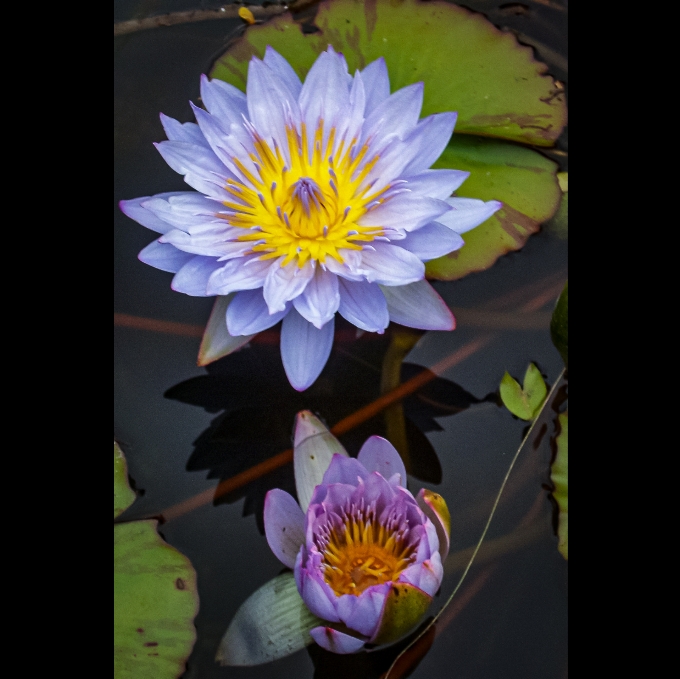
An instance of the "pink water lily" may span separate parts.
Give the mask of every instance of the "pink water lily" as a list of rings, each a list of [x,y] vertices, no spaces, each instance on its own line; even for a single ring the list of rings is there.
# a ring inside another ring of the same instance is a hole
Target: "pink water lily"
[[[317,418],[306,410],[298,415],[295,436],[295,466],[297,491],[300,503],[283,490],[274,489],[267,494],[264,512],[265,532],[270,547],[283,564],[293,569],[298,592],[309,610],[325,623],[310,630],[311,637],[326,650],[342,654],[358,652],[367,644],[389,643],[409,632],[422,618],[439,588],[443,575],[442,559],[448,554],[450,521],[445,502],[438,494],[422,489],[416,498],[406,489],[406,472],[399,454],[387,440],[377,436],[368,438],[356,459],[351,458]]]
[[[462,171],[429,169],[449,142],[457,116],[451,111],[419,119],[423,98],[423,83],[413,84],[391,94],[386,64],[381,58],[350,76],[344,57],[330,47],[316,59],[303,84],[287,61],[269,46],[263,60],[253,57],[249,66],[246,95],[226,82],[201,78],[201,97],[206,110],[192,105],[197,123],[181,123],[162,114],[161,118],[168,140],[156,145],[163,158],[196,191],[163,193],[120,202],[127,216],[162,235],[139,253],[141,261],[174,274],[172,289],[193,296],[221,296],[205,340],[220,348],[206,351],[203,363],[245,344],[250,337],[282,321],[281,350],[284,368],[294,389],[305,390],[315,381],[326,363],[332,347],[336,312],[363,331],[383,333],[390,321],[425,330],[452,330],[456,324],[450,310],[426,280],[424,262],[459,249],[465,243],[460,235],[487,220],[500,206],[499,202],[450,197],[470,174]]]

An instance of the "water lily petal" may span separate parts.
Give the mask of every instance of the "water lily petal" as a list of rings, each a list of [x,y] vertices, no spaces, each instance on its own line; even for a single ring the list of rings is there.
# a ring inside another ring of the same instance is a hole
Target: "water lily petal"
[[[390,583],[369,587],[357,596],[352,594],[344,595],[339,598],[337,602],[338,614],[342,622],[346,624],[349,629],[354,630],[367,637],[372,637],[375,633],[381,618],[387,594],[390,590]]]
[[[367,95],[365,111],[365,115],[369,115],[375,108],[390,96],[390,87],[388,71],[384,58],[380,58],[372,62],[361,71],[361,75]]]
[[[260,260],[258,256],[253,257],[245,257],[228,261],[226,265],[214,272],[208,282],[207,291],[209,295],[226,295],[233,291],[246,290],[262,287],[272,263],[268,260]]]
[[[119,202],[119,206],[124,214],[145,227],[157,232],[163,234],[172,229],[173,225],[154,212],[148,210],[143,204],[155,198],[166,199],[172,196],[180,196],[189,192],[167,192],[151,196],[146,196],[130,200],[123,200]]]
[[[362,131],[362,143],[369,143],[377,149],[380,149],[387,138],[394,136],[401,138],[405,137],[417,124],[423,101],[424,84],[420,82],[402,88],[377,105],[367,116]]]
[[[316,643],[324,649],[337,654],[350,654],[358,652],[363,648],[365,642],[361,639],[339,631],[327,626],[319,626],[310,630],[310,634]]]
[[[233,293],[229,295],[217,297],[203,335],[198,356],[198,366],[204,366],[237,350],[250,341],[254,335],[234,336],[229,333],[226,323],[226,315],[229,306],[234,297]]]
[[[192,174],[197,175],[208,181],[223,184],[225,179],[233,175],[208,146],[203,147],[192,143],[169,141],[165,141],[154,144],[168,165],[176,172],[183,175]]]
[[[194,228],[194,234],[189,234],[179,229],[175,229],[163,235],[160,240],[164,243],[169,243],[178,249],[186,252],[211,257],[219,257],[223,261],[236,257],[240,257],[249,251],[252,247],[250,243],[239,241],[229,241],[228,239],[231,235],[232,229],[223,223],[205,224],[202,228]]]
[[[208,148],[207,142],[197,124],[189,122],[183,124],[176,120],[162,113],[161,112],[160,117],[161,122],[168,140],[188,143]]]
[[[370,436],[363,445],[356,459],[370,472],[379,472],[384,478],[389,479],[397,472],[400,476],[400,485],[405,487],[407,479],[405,467],[402,458],[392,444],[387,440],[379,436]]]
[[[410,566],[400,574],[398,581],[411,584],[433,597],[439,589],[443,576],[443,568],[439,552],[435,552],[430,559],[424,561]]]
[[[340,279],[339,283],[340,301],[338,311],[343,317],[360,329],[370,332],[377,332],[382,334],[389,323],[389,313],[384,295],[376,283],[356,282]]]
[[[329,484],[346,484],[356,486],[359,479],[364,480],[368,477],[368,472],[361,462],[356,459],[334,453],[329,466],[323,477],[322,483],[326,485]]]
[[[464,245],[464,241],[460,235],[451,229],[436,222],[432,222],[419,229],[408,233],[405,238],[399,241],[399,246],[413,253],[423,261],[428,261],[447,254],[459,249]]]
[[[331,351],[334,335],[334,320],[332,319],[320,329],[316,328],[301,316],[294,308],[283,319],[281,335],[281,352],[284,369],[291,384],[297,391],[303,391],[313,384],[325,366]]]
[[[418,505],[426,516],[428,517],[435,527],[439,543],[439,550],[442,560],[446,558],[450,545],[451,517],[446,503],[443,497],[439,494],[424,488],[419,493],[416,498]]]
[[[193,254],[183,252],[172,245],[155,240],[138,253],[138,259],[143,262],[163,271],[174,273],[178,271],[193,258]]]
[[[196,255],[183,266],[174,276],[171,283],[171,288],[176,291],[193,296],[213,296],[207,290],[208,282],[213,273],[223,265],[214,258]]]
[[[391,287],[381,286],[382,291],[386,299],[391,320],[404,326],[427,330],[451,330],[455,328],[455,318],[446,304],[427,281],[422,280],[408,285]]]
[[[403,176],[409,176],[418,174],[429,168],[439,157],[448,144],[454,129],[457,118],[457,113],[447,112],[432,115],[420,121],[411,135],[406,140],[413,149],[418,151],[412,155],[412,160],[403,168]]]
[[[375,282],[387,286],[403,286],[423,279],[425,270],[423,262],[414,254],[395,245],[374,241],[373,250],[366,249],[362,251],[362,267],[366,272],[366,277],[369,282]]]
[[[284,565],[290,568],[294,568],[298,552],[305,539],[305,517],[299,505],[291,495],[281,489],[275,488],[268,492],[265,498],[264,513],[264,520],[265,534],[269,545],[273,552]]]
[[[294,307],[303,317],[318,329],[322,328],[335,315],[340,303],[340,295],[337,276],[327,271],[323,271],[321,267],[317,267],[314,275],[304,289],[302,293],[293,300]]]
[[[303,411],[297,414],[294,436],[294,469],[296,490],[301,508],[306,513],[315,488],[322,484],[324,475],[330,465],[333,456],[337,454],[348,457],[346,451],[337,439],[332,435],[321,421],[309,411]]]
[[[313,278],[315,273],[315,266],[309,260],[301,269],[294,261],[284,267],[279,264],[284,258],[280,258],[270,269],[264,282],[264,297],[271,313],[282,311],[288,301],[292,300],[302,293]]]
[[[415,193],[426,196],[443,200],[451,196],[452,193],[461,186],[464,181],[470,176],[469,172],[450,169],[430,169],[410,177],[406,177],[406,188]]]
[[[244,116],[247,116],[247,103],[245,94],[232,85],[218,79],[209,80],[206,75],[201,75],[200,88],[201,100],[210,114],[214,116],[223,124],[241,123]]]
[[[408,193],[402,193],[371,209],[356,222],[360,225],[366,226],[397,227],[406,231],[413,231],[443,215],[451,209],[449,204],[445,201],[427,197],[421,197]]]
[[[329,586],[322,580],[303,568],[301,574],[301,582],[302,588],[300,593],[305,603],[311,612],[320,618],[333,622],[341,622],[335,609],[334,600],[336,598]]]
[[[271,314],[264,300],[261,288],[237,292],[226,313],[226,323],[230,334],[235,336],[242,335],[253,335],[271,327],[283,318],[288,312],[290,305],[286,306],[283,311]]]
[[[485,221],[502,207],[502,203],[494,200],[485,202],[480,200],[468,198],[449,198],[447,201],[452,209],[436,220],[460,234],[472,229]]]
[[[268,45],[265,50],[265,54],[263,61],[286,86],[290,91],[297,101],[298,100],[302,86],[300,79],[295,72],[286,59],[270,46]]]

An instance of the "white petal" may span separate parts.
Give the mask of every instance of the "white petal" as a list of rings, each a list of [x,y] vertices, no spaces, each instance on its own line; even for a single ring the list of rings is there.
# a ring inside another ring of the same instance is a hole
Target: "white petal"
[[[160,216],[144,207],[144,203],[153,199],[166,199],[172,196],[184,195],[191,192],[168,192],[149,196],[145,196],[130,200],[124,200],[120,201],[119,206],[123,213],[143,226],[159,233],[165,233],[174,227]]]
[[[457,118],[457,113],[447,112],[429,116],[419,122],[416,128],[407,140],[410,146],[417,150],[411,161],[403,170],[403,175],[408,176],[418,174],[429,168],[439,157],[450,140]]]
[[[317,329],[300,315],[296,310],[292,309],[283,320],[281,335],[281,352],[284,369],[291,385],[298,391],[303,391],[313,384],[323,369],[328,359],[332,347],[334,334],[334,320],[329,321],[321,329]]]
[[[446,201],[425,197],[421,197],[408,193],[401,193],[372,208],[357,221],[360,226],[374,226],[393,227],[409,231],[417,229],[432,221],[450,210],[450,206]]]
[[[263,61],[288,88],[297,101],[299,97],[302,86],[300,79],[288,61],[269,45],[267,45]]]
[[[414,176],[406,178],[407,183],[406,188],[419,195],[427,196],[443,200],[451,196],[452,193],[461,186],[464,181],[469,177],[470,173],[465,171],[442,169],[431,170],[431,169]]]
[[[405,239],[399,241],[399,246],[410,251],[423,261],[428,261],[447,254],[461,248],[464,244],[462,237],[457,233],[444,225],[433,222],[415,231],[408,233]]]
[[[362,78],[367,94],[367,98],[365,111],[365,115],[369,114],[390,95],[390,88],[388,71],[383,57],[380,58],[366,66],[361,73]]]
[[[237,241],[229,241],[228,239],[234,231],[223,223],[214,225],[207,225],[194,235],[177,229],[169,232],[161,237],[163,243],[170,243],[182,251],[212,257],[219,257],[221,261],[242,256],[251,249],[252,243]]]
[[[400,89],[377,106],[366,118],[362,132],[362,142],[370,141],[372,147],[377,149],[381,148],[385,140],[392,136],[403,138],[410,133],[417,123],[422,106],[424,86],[422,81]]]
[[[201,98],[207,110],[221,122],[228,125],[232,123],[242,124],[243,116],[247,116],[247,104],[245,94],[232,85],[218,79],[209,80],[206,76],[202,74],[200,88]]]
[[[196,175],[206,181],[223,185],[225,179],[233,175],[217,157],[211,149],[184,142],[164,141],[155,145],[164,159],[173,170],[183,175]]]
[[[373,251],[366,248],[362,251],[362,268],[365,272],[367,281],[388,285],[403,285],[424,279],[425,267],[421,260],[414,254],[395,245],[374,241],[372,241]]]
[[[340,303],[340,295],[338,287],[338,279],[336,275],[317,267],[313,276],[302,293],[293,300],[294,307],[305,319],[319,329],[334,317]]]
[[[205,147],[208,145],[201,131],[196,123],[187,123],[183,124],[172,118],[161,113],[160,118],[162,124],[168,140],[189,143]]]
[[[208,282],[207,291],[209,295],[226,295],[234,291],[256,289],[263,285],[271,264],[271,260],[260,260],[258,256],[231,259],[221,268],[216,270],[211,276]]]
[[[389,314],[385,298],[377,283],[355,282],[339,279],[340,297],[339,313],[352,324],[365,331],[383,333],[389,322]]]
[[[302,293],[307,285],[314,275],[314,266],[311,261],[307,261],[301,269],[295,261],[284,267],[280,265],[284,258],[282,257],[273,261],[264,283],[264,298],[271,313],[282,311],[285,307],[286,302],[292,300]]]
[[[210,296],[214,293],[207,292],[208,281],[214,271],[223,265],[214,258],[196,255],[176,273],[171,283],[171,288],[176,291],[193,296]]]
[[[455,328],[455,319],[445,303],[427,281],[422,280],[408,285],[391,287],[381,286],[382,291],[386,298],[391,321],[410,327],[427,330],[451,330]]]
[[[226,317],[227,327],[230,334],[235,336],[256,334],[273,326],[288,313],[289,305],[282,311],[274,314],[270,314],[261,289],[241,291],[235,294],[234,298],[227,310]]]
[[[486,202],[480,200],[469,198],[449,198],[448,202],[452,209],[437,219],[437,221],[460,234],[472,229],[485,221],[502,207],[502,203],[498,201],[493,200]]]
[[[138,259],[143,262],[160,270],[176,273],[193,258],[193,255],[179,250],[172,245],[164,243],[161,243],[157,240],[151,243],[138,253]]]

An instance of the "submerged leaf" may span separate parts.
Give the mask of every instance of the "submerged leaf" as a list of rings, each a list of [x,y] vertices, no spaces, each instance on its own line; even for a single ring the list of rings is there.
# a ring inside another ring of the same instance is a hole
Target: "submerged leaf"
[[[198,610],[198,598],[195,572],[188,558],[162,540],[156,531],[157,521],[149,520],[114,524],[114,679],[175,679],[182,674],[196,639],[196,632],[193,622]],[[114,443],[114,514],[119,513],[134,501],[134,493],[128,484],[125,460],[122,452]]]
[[[500,200],[504,206],[484,223],[463,234],[465,244],[461,249],[426,263],[426,273],[429,278],[448,280],[458,279],[470,273],[487,269],[502,255],[522,248],[530,236],[538,231],[541,224],[551,217],[558,207],[561,193],[556,176],[557,165],[537,152],[514,144],[498,141],[454,134],[451,143],[435,163],[433,168],[451,168],[469,171],[470,175],[456,192],[456,196],[489,200]]]
[[[520,387],[519,383],[506,372],[503,377],[500,386],[500,396],[505,406],[515,415],[521,419],[530,421],[538,414],[547,394],[547,387],[537,367],[531,362],[525,374],[523,387]]]
[[[215,659],[222,665],[234,665],[247,666],[265,663],[284,657],[311,644],[313,640],[308,632],[323,622],[308,610],[298,592],[293,573],[287,572],[272,579],[251,595],[240,607],[220,643]]]
[[[392,92],[420,80],[426,83],[422,116],[444,111],[458,111],[457,132],[462,133],[498,137],[541,146],[552,146],[567,120],[563,91],[546,72],[548,67],[534,59],[532,48],[520,45],[511,33],[500,31],[483,16],[449,3],[406,0],[331,0],[320,4],[314,24],[320,30],[305,36],[290,14],[281,15],[261,26],[251,26],[215,64],[211,74],[245,90],[248,62],[254,54],[262,59],[266,45],[271,45],[289,61],[300,77],[304,77],[318,54],[330,44],[345,56],[351,73],[384,56],[389,72]]]
[[[561,431],[556,439],[557,447],[557,454],[551,468],[551,479],[555,487],[553,495],[559,507],[558,522],[558,549],[565,559],[568,559],[568,411],[559,416]]]
[[[561,355],[566,367],[568,367],[568,282],[567,282],[556,304],[551,321],[551,335],[553,343]]]

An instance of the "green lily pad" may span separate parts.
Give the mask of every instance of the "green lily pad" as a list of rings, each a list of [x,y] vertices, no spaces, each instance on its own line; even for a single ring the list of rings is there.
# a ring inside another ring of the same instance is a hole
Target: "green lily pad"
[[[122,451],[116,442],[114,442],[114,519],[118,516],[134,502],[136,496],[134,492],[130,487],[128,482],[126,461]]]
[[[185,670],[185,664],[195,642],[196,632],[193,621],[198,611],[198,598],[195,572],[188,558],[162,540],[156,530],[157,520],[147,520],[114,524],[114,679],[177,679]],[[114,444],[114,515],[118,515],[134,501],[135,494],[128,485],[125,461],[122,451]]]
[[[506,370],[500,385],[500,396],[505,406],[515,415],[521,419],[531,421],[537,415],[547,395],[547,387],[539,370],[532,362],[525,373],[524,383],[521,388],[519,384]]]
[[[564,172],[558,172],[557,177],[562,194],[558,208],[553,217],[545,223],[544,227],[546,231],[560,239],[564,240],[568,240],[568,173]]]
[[[299,595],[293,573],[285,572],[269,581],[252,594],[240,607],[220,643],[216,659],[222,666],[249,666],[265,663],[284,657],[305,647],[313,642],[310,630],[325,623],[310,612]]]
[[[568,559],[568,411],[559,416],[561,431],[556,439],[557,447],[557,454],[551,469],[551,479],[554,485],[553,495],[558,505],[559,510],[558,521],[558,549],[565,559]]]
[[[443,280],[456,280],[472,272],[486,270],[502,255],[522,248],[531,234],[538,232],[541,224],[552,216],[558,207],[561,193],[556,176],[557,164],[533,150],[505,142],[454,134],[451,142],[432,167],[439,168],[451,168],[469,171],[470,175],[456,193],[456,196],[501,201],[504,206],[484,223],[462,235],[465,243],[461,249],[426,263],[427,277]]]
[[[314,23],[319,32],[304,35],[299,24],[288,14],[281,15],[262,25],[249,27],[244,34],[215,64],[210,75],[227,81],[245,90],[248,60],[254,55],[263,57],[266,46],[271,45],[289,61],[300,77],[304,77],[318,54],[330,44],[345,55],[351,72],[383,56],[388,66],[392,91],[422,80],[425,84],[423,115],[446,111],[458,111],[457,132],[502,138],[540,146],[552,146],[567,120],[563,92],[546,73],[547,67],[534,59],[532,49],[519,44],[512,34],[500,31],[481,15],[449,3],[411,0],[329,0],[320,4]]]
[[[551,321],[551,335],[553,343],[560,353],[562,357],[566,367],[568,367],[568,282],[567,282],[556,304]]]

